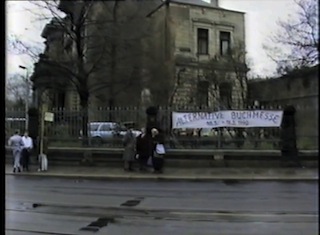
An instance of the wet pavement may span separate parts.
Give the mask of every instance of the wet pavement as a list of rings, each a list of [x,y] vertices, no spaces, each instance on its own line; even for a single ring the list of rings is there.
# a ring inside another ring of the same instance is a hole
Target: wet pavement
[[[132,181],[71,179],[6,175],[6,234],[10,235],[47,234],[95,234],[118,235],[134,234],[149,235],[158,234],[191,235],[213,234],[226,235],[265,235],[274,234],[291,235],[306,234],[311,235],[318,234],[318,181],[301,182],[287,181],[283,182],[269,181],[248,181],[226,180],[211,182],[184,182]]]
[[[46,172],[38,172],[36,166],[31,166],[30,172],[25,172],[13,174],[11,165],[6,165],[6,175],[28,176],[47,177],[54,177],[73,178],[84,179],[131,180],[148,180],[154,181],[161,180],[170,181],[174,180],[177,181],[211,181],[228,179],[231,180],[281,180],[290,181],[303,180],[318,181],[319,175],[318,168],[215,168],[211,167],[203,168],[165,168],[163,174],[153,174],[150,172],[142,173],[137,171],[135,172],[124,172],[122,168],[110,167],[99,167],[91,166],[93,167],[75,166],[71,167],[65,166],[49,166],[49,170]]]

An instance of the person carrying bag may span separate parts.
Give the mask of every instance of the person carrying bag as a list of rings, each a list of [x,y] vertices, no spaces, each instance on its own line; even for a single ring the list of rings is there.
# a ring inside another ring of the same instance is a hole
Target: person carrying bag
[[[160,132],[156,129],[154,128],[151,130],[153,139],[153,144],[154,148],[153,149],[152,164],[154,169],[154,173],[163,173],[164,157],[166,153],[166,151],[164,145],[164,137],[162,133],[158,133]]]

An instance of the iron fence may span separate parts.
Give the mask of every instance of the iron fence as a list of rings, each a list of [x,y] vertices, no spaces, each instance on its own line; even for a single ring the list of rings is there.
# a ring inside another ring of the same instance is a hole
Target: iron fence
[[[167,147],[177,149],[181,148],[216,149],[279,149],[280,128],[225,128],[203,129],[186,129],[172,130],[171,125],[172,121],[171,116],[172,111],[189,112],[211,112],[216,110],[187,106],[189,107],[159,107],[158,120],[159,126],[165,133]],[[72,147],[81,146],[82,112],[78,111],[58,109],[60,110],[49,110],[54,113],[55,120],[51,123],[46,121],[46,135],[48,138],[51,146]],[[135,123],[138,130],[146,124],[146,117],[145,110],[138,107],[119,108],[111,110],[89,110],[89,122],[109,122],[124,123],[128,122]],[[297,113],[297,144],[300,149],[318,149],[318,133],[314,131],[316,123],[305,122],[306,118],[301,118],[314,115],[315,110],[302,107],[300,107]],[[6,110],[6,128],[5,133],[7,138],[17,129],[24,130],[25,123],[24,117],[25,115],[24,110]],[[99,143],[99,147],[122,147],[122,142],[120,136],[115,136],[113,139],[105,143]],[[280,110],[281,106],[263,106],[258,109],[275,110]],[[249,110],[255,107],[248,107]]]

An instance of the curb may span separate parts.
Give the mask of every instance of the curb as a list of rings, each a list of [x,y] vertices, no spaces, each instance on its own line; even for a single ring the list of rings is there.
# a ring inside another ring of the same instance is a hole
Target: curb
[[[57,174],[45,172],[37,173],[26,173],[20,172],[22,173],[6,173],[6,175],[17,176],[41,177],[54,178],[74,179],[83,180],[87,179],[88,180],[118,180],[155,181],[192,181],[196,182],[225,181],[223,180],[230,181],[319,181],[318,177],[310,177],[294,176],[290,177],[282,176],[275,177],[265,176],[251,176],[253,175],[234,177],[236,176],[212,176],[208,177],[202,176],[204,177],[188,176],[170,176],[160,175],[162,176],[154,175],[122,175],[124,176],[116,175],[90,175],[68,174]]]

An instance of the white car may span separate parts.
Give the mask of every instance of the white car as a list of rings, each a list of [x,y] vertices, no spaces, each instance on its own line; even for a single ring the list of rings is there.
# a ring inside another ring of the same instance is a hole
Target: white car
[[[91,122],[89,125],[88,132],[88,136],[91,140],[93,145],[100,145],[106,143],[111,142],[118,139],[118,140],[123,138],[127,131],[127,127],[118,123],[114,122]],[[139,131],[135,131],[134,129],[133,133],[137,136],[141,134],[141,132]],[[80,138],[82,138],[82,131],[80,131]]]

